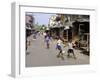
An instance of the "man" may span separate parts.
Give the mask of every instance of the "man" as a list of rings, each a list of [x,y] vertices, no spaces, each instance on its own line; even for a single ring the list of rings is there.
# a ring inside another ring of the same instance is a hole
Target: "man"
[[[50,48],[50,44],[51,36],[47,33],[45,37],[45,40],[47,48],[48,50]]]
[[[31,25],[30,24],[26,24],[26,51],[28,47],[28,43],[30,46],[30,40],[28,38],[31,34],[32,28],[31,30]]]

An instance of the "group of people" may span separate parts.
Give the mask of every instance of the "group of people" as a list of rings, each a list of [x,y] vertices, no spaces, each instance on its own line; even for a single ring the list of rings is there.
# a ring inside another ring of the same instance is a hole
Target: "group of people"
[[[64,44],[62,39],[59,37],[57,39],[56,45],[56,49],[60,51],[59,52],[57,55],[58,58],[62,58],[64,61],[64,56],[62,55],[66,52],[63,50],[64,45],[63,47],[63,43]],[[74,51],[74,43],[73,45],[72,40],[70,40],[69,42],[68,40],[67,48],[68,46],[67,54],[68,52],[67,56],[70,57],[70,53],[71,55],[72,53],[75,60],[76,58]],[[46,48],[49,49],[50,47],[50,41],[52,40],[50,34],[48,33],[44,33],[44,39],[46,44]]]
[[[62,45],[63,44],[61,39],[59,38],[58,38],[56,46],[56,49],[60,50],[59,51],[58,56],[57,54],[58,59],[60,57],[64,60],[63,54],[66,52],[64,50],[63,52]],[[70,57],[70,53],[71,55],[72,53],[75,60],[76,58],[74,51],[73,45],[74,47],[74,45],[71,40],[70,40],[67,45],[68,47],[67,54],[68,52],[67,56]]]
[[[26,26],[26,51],[29,45],[30,47],[31,43],[31,39],[29,38],[32,34],[32,39],[35,40],[37,39],[37,35],[40,36],[40,31],[35,30],[31,28],[27,28]]]
[[[62,38],[60,37],[58,37],[57,40],[56,44],[55,47],[56,45],[56,50],[60,51],[59,52],[57,55],[58,58],[62,58],[63,61],[64,59],[64,55],[62,55],[66,52],[63,50],[64,44],[64,42]],[[75,47],[73,43],[72,44],[72,40],[68,41],[68,44],[66,46],[68,47],[67,54],[68,52],[67,56],[70,57],[70,54],[73,54],[73,56],[76,60],[76,57],[74,51],[74,47]],[[46,44],[46,48],[49,49],[50,47],[50,42],[52,39],[52,38],[49,33],[50,32],[45,32],[43,33],[44,37],[44,40]],[[37,39],[36,38],[37,33],[41,34],[38,32],[36,32],[32,34],[35,34],[33,35],[33,39]],[[27,32],[27,36],[29,36],[30,35],[28,31]],[[29,43],[31,42],[26,40],[26,44],[28,41]],[[27,49],[27,44],[26,46],[26,51]]]

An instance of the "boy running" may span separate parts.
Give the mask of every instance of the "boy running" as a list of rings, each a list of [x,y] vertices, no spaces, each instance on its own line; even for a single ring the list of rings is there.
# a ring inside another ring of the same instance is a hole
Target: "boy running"
[[[70,54],[71,52],[76,60],[76,57],[74,53],[73,44],[71,40],[70,40],[68,44],[68,55],[67,55],[69,58]]]
[[[64,59],[62,51],[62,47],[61,46],[62,42],[60,38],[57,40],[56,50],[57,48],[59,51],[58,55],[57,56],[58,58],[61,57],[63,61]]]

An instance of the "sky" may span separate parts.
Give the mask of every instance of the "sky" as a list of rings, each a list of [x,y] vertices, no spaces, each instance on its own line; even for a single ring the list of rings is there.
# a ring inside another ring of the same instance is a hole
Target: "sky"
[[[33,15],[35,19],[35,24],[39,23],[37,24],[41,25],[46,24],[44,25],[48,26],[49,20],[52,15],[53,15],[55,14],[42,13],[33,13]]]
[[[52,13],[33,13],[35,12],[31,13],[33,12],[29,12],[26,14],[30,14],[34,16],[35,20],[35,24],[39,23],[37,24],[41,25],[45,25],[48,26],[49,20],[52,15],[56,15]]]

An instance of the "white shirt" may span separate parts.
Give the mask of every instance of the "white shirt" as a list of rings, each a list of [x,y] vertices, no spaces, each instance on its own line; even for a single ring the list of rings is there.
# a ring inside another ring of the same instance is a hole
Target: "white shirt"
[[[46,33],[43,33],[44,36],[46,36]]]
[[[68,43],[68,49],[73,49],[73,44],[72,43]]]
[[[57,42],[57,44],[61,46],[62,41],[59,39]]]

